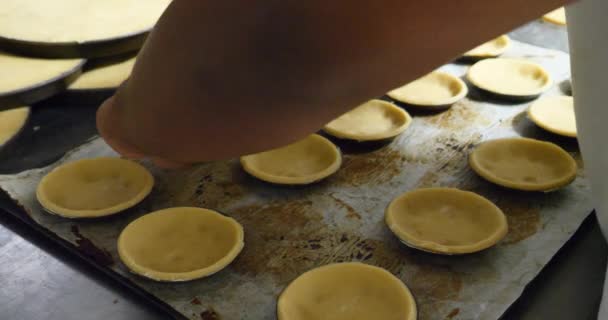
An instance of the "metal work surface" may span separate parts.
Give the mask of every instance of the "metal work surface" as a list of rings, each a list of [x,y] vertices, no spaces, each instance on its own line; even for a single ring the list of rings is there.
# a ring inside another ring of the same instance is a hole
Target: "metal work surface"
[[[304,188],[280,188],[261,183],[244,175],[235,161],[209,163],[186,170],[169,172],[154,170],[158,186],[145,203],[127,213],[111,218],[94,221],[70,221],[44,213],[35,199],[35,188],[39,180],[50,168],[0,178],[0,186],[25,208],[30,218],[53,234],[67,241],[102,267],[110,269],[187,317],[194,319],[219,316],[225,319],[274,319],[275,298],[288,282],[307,269],[333,262],[360,261],[384,267],[408,284],[416,297],[421,320],[459,316],[463,318],[498,318],[519,296],[525,287],[568,239],[591,211],[588,186],[581,172],[574,183],[560,191],[544,194],[514,192],[492,186],[471,172],[466,161],[469,151],[479,142],[499,137],[523,135],[557,142],[579,159],[575,142],[544,134],[529,124],[524,112],[529,103],[507,104],[500,101],[490,101],[473,90],[470,97],[456,104],[447,112],[429,115],[417,115],[411,128],[390,145],[375,151],[345,155],[342,170],[325,182]],[[200,206],[215,209],[234,217],[245,226],[246,246],[238,259],[224,271],[208,279],[179,284],[155,283],[130,274],[118,261],[115,245],[118,234],[125,225],[141,214],[170,206]],[[384,209],[390,200],[403,191],[430,186],[450,186],[475,191],[491,199],[505,211],[510,225],[509,234],[499,247],[483,253],[458,257],[440,257],[405,248],[388,231],[383,222]],[[515,43],[505,56],[526,58],[542,64],[559,84],[569,77],[568,56],[559,52]],[[71,152],[63,161],[114,154],[100,139]],[[461,77],[468,66],[449,64],[441,69]],[[555,86],[547,95],[561,94],[559,86]]]
[[[4,214],[0,216],[0,255],[4,258],[0,263],[0,276],[2,280],[0,294],[0,319],[166,319],[168,315],[113,281],[54,243],[8,215]],[[505,314],[504,319],[593,319],[597,311],[597,303],[600,297],[607,249],[593,216],[584,225],[526,290],[519,301]],[[17,145],[8,152],[3,152],[0,167],[1,173],[11,173],[48,164],[66,151],[83,142],[94,132],[94,114],[97,102],[70,106],[54,100],[37,105],[27,133],[16,141]],[[512,38],[546,47],[567,51],[564,28],[538,22],[534,22],[511,33]],[[1,208],[18,209],[1,196],[0,203]],[[452,319],[467,319],[458,314]],[[40,129],[34,135],[32,128]],[[565,304],[569,308],[557,308]]]
[[[81,259],[37,231],[10,216],[6,211],[19,209],[3,194],[0,198],[0,267],[0,320],[14,320],[44,319],[51,320],[114,319],[166,319],[167,315],[151,305],[148,301],[133,295],[132,291],[128,290],[86,263]],[[55,161],[66,151],[75,147],[95,133],[94,118],[97,102],[70,106],[66,105],[59,106],[55,101],[48,101],[34,106],[32,117],[25,131],[13,144],[2,150],[0,169],[3,173],[18,172]]]

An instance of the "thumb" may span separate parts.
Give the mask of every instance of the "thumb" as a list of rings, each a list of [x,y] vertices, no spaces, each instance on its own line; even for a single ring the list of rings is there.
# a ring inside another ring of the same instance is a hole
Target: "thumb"
[[[120,124],[123,123],[120,118],[120,112],[119,108],[125,106],[119,106],[114,95],[102,103],[97,112],[96,117],[96,123],[99,134],[113,150],[125,157],[134,159],[143,158],[144,154],[131,144],[125,140]]]
[[[96,121],[99,134],[112,149],[127,158],[136,159],[144,158],[146,155],[137,148],[125,140],[119,124],[121,123],[120,115],[121,113],[115,96],[112,97],[103,102],[97,112]],[[187,166],[187,164],[158,157],[151,157],[151,159],[156,166],[168,169],[179,169]]]

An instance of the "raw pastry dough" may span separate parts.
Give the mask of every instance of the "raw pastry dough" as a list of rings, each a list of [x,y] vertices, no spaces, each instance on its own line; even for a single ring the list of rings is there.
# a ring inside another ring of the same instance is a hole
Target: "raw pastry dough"
[[[84,59],[44,59],[16,56],[0,52],[0,83],[0,96],[12,94],[18,91],[24,91],[42,86],[53,80],[67,77],[79,71],[84,63]],[[0,8],[4,7],[3,3]]]
[[[496,57],[501,55],[507,50],[510,45],[510,39],[507,35],[503,35],[499,37],[480,45],[469,51],[464,54],[465,57],[476,58],[483,58]]]
[[[496,94],[513,97],[526,98],[538,96],[549,88],[552,83],[551,77],[543,67],[535,63],[523,60],[506,58],[494,58],[482,60],[471,66],[467,74],[467,79],[474,85],[479,88]]]
[[[393,320],[415,320],[417,316],[416,304],[411,293],[402,281],[386,270],[375,266],[352,262],[326,265],[304,273],[290,283],[278,298],[277,308],[278,320],[368,320],[372,319]]]
[[[337,171],[341,165],[341,155],[339,150],[331,141],[317,134],[312,134],[306,138],[287,146],[272,150],[256,154],[241,157],[241,163],[245,171],[257,178],[269,182],[279,184],[296,185],[309,184],[320,180],[329,176]]]
[[[466,96],[468,92],[466,84],[460,79],[447,73],[435,71],[404,86],[393,90],[387,93],[389,97],[401,102],[411,105],[434,108],[446,108]]]
[[[30,114],[30,107],[21,107],[18,108],[0,112],[0,146],[4,145],[12,139],[22,130],[25,125]]]
[[[110,215],[132,207],[144,199],[151,192],[154,182],[153,176],[142,166],[132,161],[118,158],[97,158],[93,159],[84,159],[64,164],[55,168],[44,177],[39,184],[36,193],[38,200],[47,211],[67,218],[89,218]]]
[[[563,149],[552,143],[526,138],[507,138],[488,141],[481,144],[470,154],[469,161],[472,169],[482,177],[493,183],[509,188],[527,191],[551,191],[567,185],[576,178],[577,170],[576,161]]]
[[[132,57],[115,63],[105,63],[92,69],[86,71],[69,86],[68,89],[73,90],[87,90],[110,89],[116,88],[129,77],[135,63],[136,58]]]
[[[443,254],[463,254],[477,252],[493,246],[507,234],[508,227],[506,218],[502,211],[490,201],[474,193],[450,188],[427,188],[404,193],[392,201],[385,211],[385,222],[393,233],[407,245],[426,251]]]
[[[55,0],[51,1],[29,0],[3,0],[0,9],[0,37],[30,42],[55,43],[67,43],[74,42],[79,43],[113,39],[147,31],[151,29],[170,2],[170,0],[105,0],[101,1],[81,0]]]
[[[323,129],[327,133],[338,138],[360,141],[366,141],[381,140],[395,137],[408,128],[412,120],[408,113],[394,104],[379,100],[370,100],[327,124]]]
[[[118,240],[118,252],[121,259],[131,271],[148,278],[159,281],[186,281],[209,276],[223,269],[234,260],[241,251],[244,245],[244,234],[242,226],[235,220],[208,209],[189,207],[178,207],[151,212],[131,222],[121,233]]]
[[[531,105],[528,111],[529,118],[540,127],[555,134],[571,137],[576,137],[577,135],[575,116],[573,98],[569,96],[553,96],[538,100]]]
[[[566,20],[566,15],[564,7],[563,7],[556,9],[548,13],[543,16],[543,20],[556,24],[561,25],[566,25],[567,21]]]

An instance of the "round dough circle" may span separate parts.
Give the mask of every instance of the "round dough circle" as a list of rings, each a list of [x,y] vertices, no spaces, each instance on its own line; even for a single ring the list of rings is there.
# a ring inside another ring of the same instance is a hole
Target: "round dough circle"
[[[500,56],[502,54],[508,49],[511,43],[510,39],[507,35],[503,35],[492,40],[480,45],[469,51],[464,54],[465,57],[476,58],[487,58]]]
[[[66,78],[79,72],[86,60],[81,59],[45,59],[17,56],[6,53],[0,52],[0,68],[2,71],[0,74],[0,97],[12,95],[33,90],[49,84],[49,83]]]
[[[153,176],[142,166],[132,161],[118,158],[95,158],[78,160],[58,166],[42,178],[37,188],[36,194],[39,202],[48,212],[69,218],[89,218],[105,216],[117,213],[134,206],[143,200],[151,191],[154,184]]]
[[[416,106],[432,108],[446,108],[463,98],[467,95],[468,89],[465,83],[460,79],[447,73],[435,71],[406,85],[388,92],[388,96],[400,102]]]
[[[410,291],[404,283],[385,269],[361,263],[351,262],[331,264],[314,269],[304,273],[290,283],[278,298],[277,308],[278,320],[307,320],[311,319],[322,320],[366,320],[371,319],[394,320],[414,320],[418,317],[415,301]]]
[[[245,171],[257,178],[264,181],[277,184],[296,185],[309,184],[324,179],[337,171],[341,165],[342,160],[340,151],[331,141],[317,134],[313,134],[305,138],[292,144],[276,149],[256,154],[241,157],[240,161]]]
[[[494,245],[507,234],[508,228],[506,217],[498,207],[488,200],[474,193],[451,188],[425,188],[404,193],[393,200],[386,209],[385,216],[385,222],[393,233],[406,245],[428,252],[443,254],[466,254],[481,251]]]
[[[480,61],[471,66],[467,74],[467,79],[477,88],[501,95],[519,98],[526,98],[538,96],[549,88],[552,83],[551,77],[543,67],[535,63],[523,60],[506,58],[493,58]]]
[[[560,7],[560,8],[554,10],[546,14],[542,17],[544,21],[550,22],[559,25],[566,25],[567,23],[566,19],[566,15],[564,7]]]
[[[0,112],[0,146],[4,145],[14,138],[21,132],[28,120],[30,113],[30,107],[21,107],[18,108]]]
[[[372,141],[393,138],[400,134],[408,128],[413,118],[404,110],[393,104],[382,100],[370,100],[327,124],[324,128],[324,131],[333,136],[339,138],[360,141]]]
[[[552,133],[569,137],[576,137],[577,134],[573,98],[569,96],[551,96],[535,101],[528,110],[528,117],[538,126]]]
[[[133,57],[128,59],[124,59],[119,61],[109,60],[91,69],[87,70],[68,87],[69,90],[93,90],[114,89],[120,86],[130,75],[137,58]]]
[[[0,9],[0,37],[13,40],[42,43],[79,43],[107,41],[149,31],[172,0],[105,0],[101,1],[67,0],[42,1],[38,0],[3,0]]]
[[[577,170],[576,161],[563,149],[552,143],[526,138],[506,138],[487,141],[476,147],[469,157],[469,163],[473,170],[482,177],[491,182],[509,188],[526,191],[553,191],[570,183],[576,178]]]
[[[242,226],[235,220],[208,209],[189,207],[177,207],[157,211],[147,214],[131,222],[121,233],[118,240],[118,252],[122,261],[132,272],[157,281],[187,281],[209,276],[221,270],[231,263],[241,251],[244,245],[244,234]]]

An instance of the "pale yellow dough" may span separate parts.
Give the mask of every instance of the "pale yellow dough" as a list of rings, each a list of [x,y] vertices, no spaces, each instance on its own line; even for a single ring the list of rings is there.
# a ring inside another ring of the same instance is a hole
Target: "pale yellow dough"
[[[123,60],[116,63],[112,63],[110,62],[86,71],[69,86],[68,89],[73,90],[115,89],[116,88],[129,77],[135,63],[136,57],[131,57],[133,58]]]
[[[418,317],[415,301],[410,291],[402,281],[386,270],[378,267],[359,263],[352,262],[326,265],[304,273],[290,283],[278,298],[277,308],[278,320],[369,320],[373,319],[384,320],[414,320]]]
[[[487,141],[481,144],[470,154],[469,161],[472,169],[482,177],[493,183],[509,188],[527,191],[551,191],[569,184],[576,178],[577,170],[576,161],[563,149],[552,143],[526,138],[507,138]]]
[[[542,17],[545,21],[553,23],[559,25],[567,25],[565,9],[564,7],[560,7],[560,8],[554,10],[546,14]]]
[[[22,130],[25,125],[30,114],[30,107],[21,107],[18,108],[0,112],[0,146],[4,145],[18,134]]]
[[[467,95],[468,91],[466,84],[460,79],[447,73],[435,71],[406,85],[388,92],[388,96],[398,101],[417,106],[433,108],[443,107],[447,107],[461,99]]]
[[[370,100],[329,123],[324,127],[324,131],[333,136],[343,139],[347,139],[359,141],[367,141],[382,140],[392,138],[398,135],[407,129],[411,123],[412,119],[406,111],[391,103],[380,100]]]
[[[144,199],[151,192],[154,182],[153,176],[142,166],[132,161],[118,158],[96,158],[92,159],[84,159],[67,163],[55,168],[45,176],[39,183],[36,194],[39,202],[49,212],[68,218],[90,218],[110,215],[132,207]]]
[[[121,37],[136,33],[140,33],[151,29],[170,2],[170,0],[104,0],[100,1],[86,0],[3,0],[0,9],[0,37],[33,42],[56,43],[98,41]]]
[[[492,40],[480,45],[469,51],[464,54],[465,57],[479,58],[483,58],[496,57],[501,55],[507,50],[510,45],[510,39],[507,35],[503,35]]]
[[[484,250],[494,245],[507,234],[508,228],[506,217],[500,209],[488,200],[474,193],[451,188],[427,188],[404,193],[392,201],[385,211],[385,222],[394,234],[407,245],[426,251],[443,254],[465,254]]]
[[[536,124],[540,127],[550,132],[569,137],[576,137],[577,134],[573,98],[569,96],[553,96],[538,100],[532,104],[528,110],[528,117]]]
[[[5,53],[0,51],[0,81],[0,95],[35,87],[42,85],[57,78],[61,78],[73,73],[82,66],[85,60],[79,59],[43,59],[17,56]]]
[[[497,94],[516,97],[529,97],[536,96],[544,92],[552,85],[552,81],[548,72],[541,66],[535,63],[519,59],[503,58],[494,58],[480,61],[471,66],[467,74],[467,78],[472,84],[481,89]]]
[[[135,273],[148,278],[159,281],[186,281],[209,276],[223,269],[234,260],[241,251],[244,245],[244,234],[242,226],[235,220],[208,209],[189,207],[178,207],[151,212],[131,222],[121,233],[118,240],[118,252],[121,259],[128,268]]]
[[[261,180],[277,184],[296,185],[309,184],[323,179],[336,172],[341,165],[341,154],[339,150],[331,141],[317,134],[312,134],[306,138],[284,147],[256,154],[241,157],[241,163],[245,171],[257,178]]]

